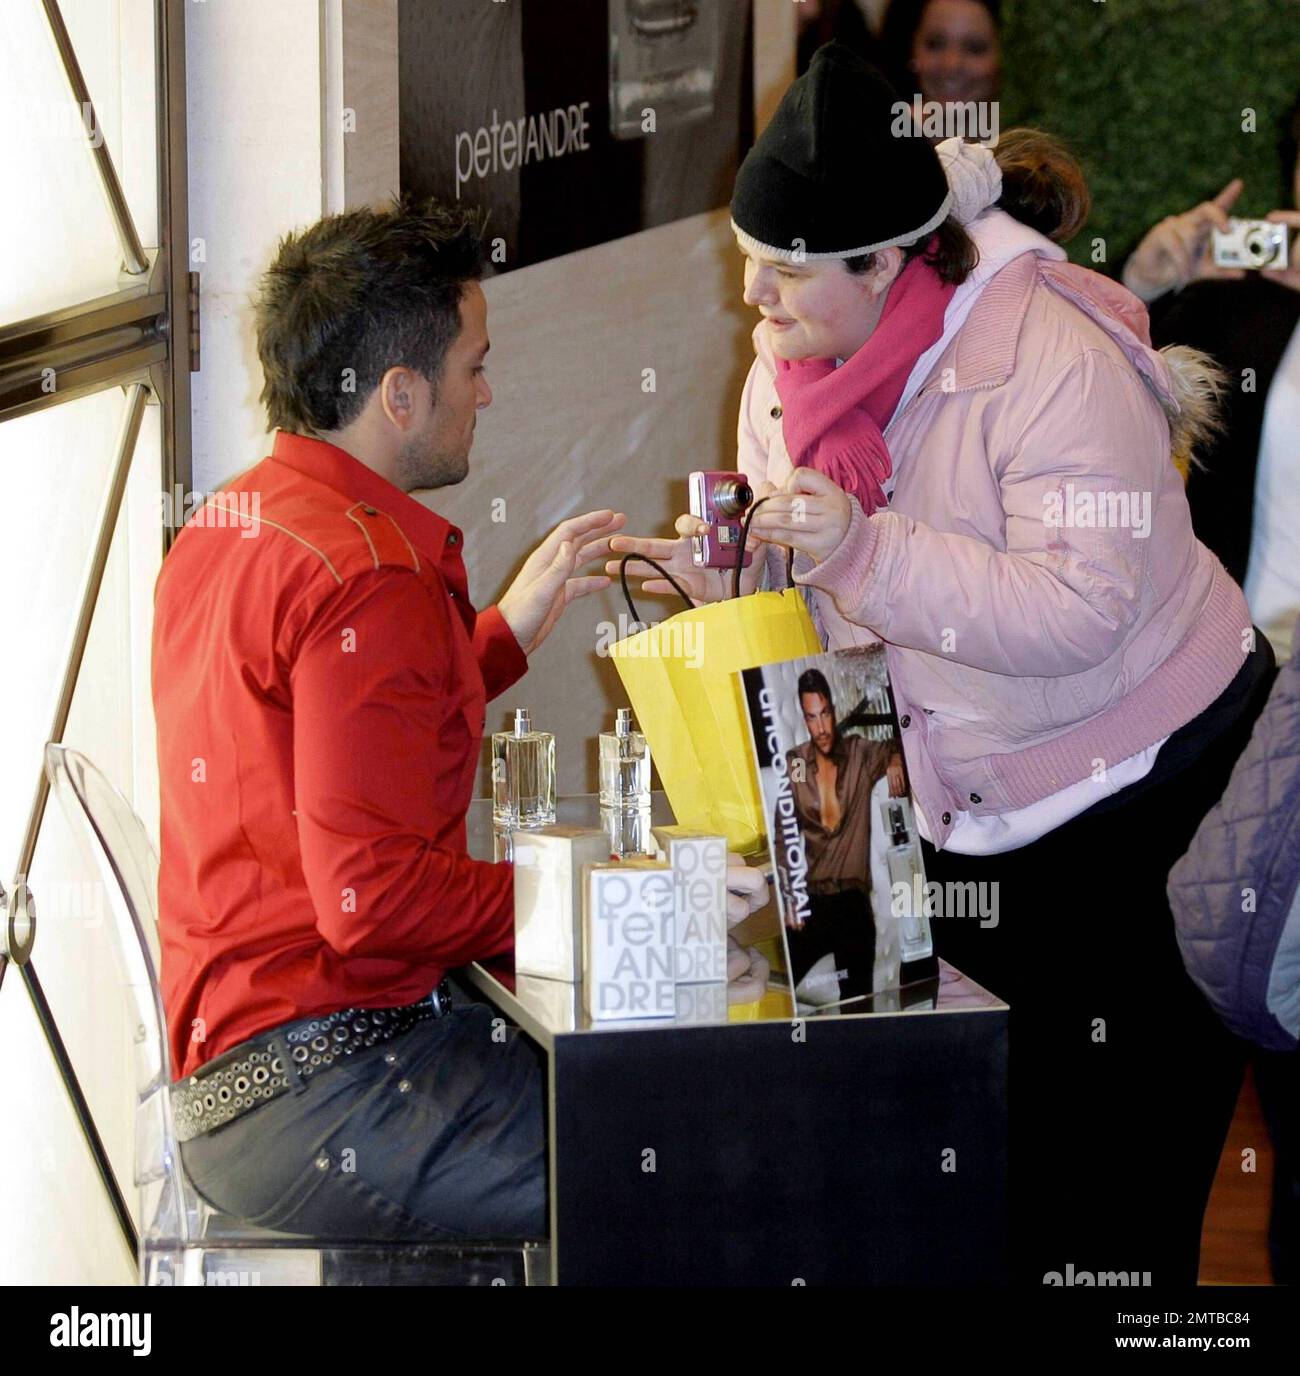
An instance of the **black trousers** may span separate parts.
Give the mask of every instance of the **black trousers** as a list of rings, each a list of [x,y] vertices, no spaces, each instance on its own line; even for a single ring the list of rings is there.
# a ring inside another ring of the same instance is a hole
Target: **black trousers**
[[[1256,1086],[1263,1114],[1275,1151],[1275,1160],[1269,1235],[1269,1249],[1272,1277],[1275,1284],[1300,1285],[1300,1051],[1270,1052],[1255,1047],[1252,1060]]]
[[[365,1049],[308,1082],[301,1093],[287,1093],[218,1129],[181,1145],[183,1164],[195,1188],[214,1206],[260,1227],[324,1238],[375,1239],[509,1239],[546,1236],[544,1078],[539,1054],[517,1029],[508,1026],[484,1003],[455,1006],[446,1016],[420,1024],[390,1042]]]
[[[1273,657],[1261,635],[1260,645],[1220,700],[1161,747],[1153,773],[1020,850],[993,856],[966,856],[923,846],[928,880],[989,884],[998,924],[982,928],[979,918],[934,917],[937,953],[1010,1005],[1010,1190],[1013,1275],[1021,1282],[1040,1285],[1048,1271],[1151,1272],[1151,1285],[1195,1285],[1203,1213],[1242,1081],[1247,1049],[1220,1022],[1184,971],[1165,891],[1166,875],[1223,789],[1273,682]]]
[[[826,954],[833,952],[838,979],[838,993],[828,985],[823,992],[830,996],[826,1001],[849,998],[871,993],[876,944],[874,919],[869,896],[861,890],[847,889],[834,893],[810,895],[810,916],[802,929],[787,929],[792,967],[790,974],[792,988],[797,985],[812,966]]]

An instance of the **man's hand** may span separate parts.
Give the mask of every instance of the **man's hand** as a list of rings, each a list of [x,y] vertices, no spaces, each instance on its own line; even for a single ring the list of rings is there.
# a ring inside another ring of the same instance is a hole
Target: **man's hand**
[[[609,554],[609,536],[626,523],[625,515],[607,509],[565,519],[536,547],[498,604],[498,609],[526,655],[532,653],[545,639],[567,605],[575,599],[607,587],[611,579],[602,575],[574,576],[577,570]]]
[[[836,483],[818,471],[807,467],[798,467],[793,471],[780,494],[774,496],[755,513],[751,530],[767,540],[787,546],[811,556],[815,562],[822,562],[841,544],[848,530],[852,514],[852,500]]]
[[[1217,196],[1181,214],[1168,216],[1149,230],[1124,266],[1123,284],[1145,302],[1150,303],[1169,290],[1203,279],[1235,280],[1244,277],[1244,270],[1223,268],[1214,264],[1211,246],[1212,233],[1216,228],[1225,231],[1229,228],[1229,212],[1244,186],[1242,179],[1233,179]]]
[[[731,569],[701,568],[693,563],[690,537],[707,531],[707,524],[688,512],[678,517],[675,523],[679,538],[672,539],[620,536],[610,541],[611,553],[616,556],[632,553],[651,557],[665,568],[697,604],[724,600],[731,596],[733,576]],[[742,570],[740,585],[742,596],[756,590],[761,577],[764,557],[761,538],[752,526],[746,548],[755,552],[750,566]],[[676,595],[672,585],[644,564],[633,562],[627,568],[630,583],[634,577],[643,578],[638,590],[650,594]],[[620,560],[617,556],[606,563],[606,572],[613,577],[618,577]],[[755,488],[755,500],[776,490],[772,484],[762,483]]]

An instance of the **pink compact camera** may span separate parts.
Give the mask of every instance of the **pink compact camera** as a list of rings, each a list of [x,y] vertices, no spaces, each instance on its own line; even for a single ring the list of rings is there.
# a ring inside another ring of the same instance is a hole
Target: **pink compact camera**
[[[695,471],[689,474],[689,503],[691,514],[708,523],[710,528],[704,535],[692,536],[692,556],[695,566],[735,569],[744,517],[755,500],[749,483],[734,472],[718,471]],[[748,567],[752,561],[752,551],[746,549],[742,567]]]

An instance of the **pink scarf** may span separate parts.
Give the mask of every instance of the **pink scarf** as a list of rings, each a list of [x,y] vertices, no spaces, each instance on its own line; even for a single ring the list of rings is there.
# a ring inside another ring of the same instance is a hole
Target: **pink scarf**
[[[862,347],[837,368],[834,359],[777,360],[776,388],[781,401],[783,435],[793,465],[816,468],[859,501],[866,515],[887,503],[881,484],[892,474],[892,461],[882,432],[892,416],[917,358],[941,337],[945,312],[956,287],[944,284],[921,255],[912,260],[893,283],[877,327]]]

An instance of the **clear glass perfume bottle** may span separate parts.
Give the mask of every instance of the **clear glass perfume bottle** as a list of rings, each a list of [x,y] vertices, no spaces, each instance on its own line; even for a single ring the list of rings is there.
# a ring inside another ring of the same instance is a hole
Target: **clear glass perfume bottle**
[[[651,756],[645,737],[634,729],[631,709],[618,708],[614,730],[601,733],[599,739],[599,800],[601,808],[635,813],[651,807]]]
[[[886,855],[890,884],[900,911],[899,933],[901,958],[904,963],[930,956],[934,950],[924,903],[924,875],[918,846],[912,835],[908,822],[908,810],[902,800],[891,800],[884,805],[890,833],[890,845]]]
[[[538,827],[553,824],[556,819],[555,774],[555,743],[553,734],[532,730],[528,709],[516,709],[513,729],[492,735],[493,821],[497,830]]]
[[[652,809],[648,806],[639,809],[609,808],[603,807],[599,809],[600,824],[608,837],[611,853],[621,858],[626,858],[639,855],[652,855],[657,852],[652,830]]]

